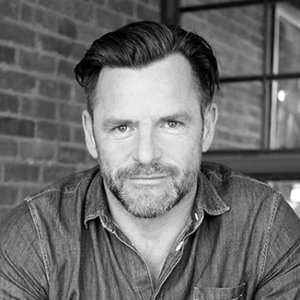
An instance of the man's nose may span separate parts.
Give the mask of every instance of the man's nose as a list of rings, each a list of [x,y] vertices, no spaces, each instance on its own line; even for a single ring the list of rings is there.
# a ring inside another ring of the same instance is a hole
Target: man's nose
[[[159,159],[161,156],[161,150],[158,144],[158,138],[155,134],[151,129],[147,129],[140,132],[137,139],[135,150],[133,156],[134,160],[142,164],[148,164]]]

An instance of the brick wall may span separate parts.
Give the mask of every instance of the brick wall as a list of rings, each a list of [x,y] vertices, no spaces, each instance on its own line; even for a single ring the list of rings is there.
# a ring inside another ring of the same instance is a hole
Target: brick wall
[[[81,112],[85,105],[85,98],[82,91],[75,82],[73,74],[73,68],[93,40],[104,33],[133,21],[141,19],[159,20],[159,0],[32,0],[0,0],[0,220],[8,210],[25,196],[58,178],[90,166],[92,162],[85,148],[81,126]]]

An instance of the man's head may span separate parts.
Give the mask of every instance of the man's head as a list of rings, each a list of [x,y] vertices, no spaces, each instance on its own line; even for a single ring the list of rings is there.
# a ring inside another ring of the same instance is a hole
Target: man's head
[[[104,67],[122,67],[138,69],[148,65],[169,55],[178,53],[184,56],[189,62],[192,68],[196,86],[197,86],[200,94],[201,104],[201,114],[211,104],[215,89],[219,84],[219,77],[217,61],[213,51],[209,44],[200,36],[191,32],[188,32],[179,27],[172,25],[168,25],[147,21],[144,21],[130,24],[107,34],[95,40],[75,69],[76,78],[80,85],[84,87],[88,101],[88,111],[93,119],[94,96],[96,84],[100,73]]]
[[[83,113],[83,124],[88,151],[99,163],[101,172],[107,192],[130,213],[137,217],[152,218],[165,214],[195,190],[202,152],[208,149],[212,140],[217,113],[216,106],[211,101],[217,79],[216,61],[210,48],[200,37],[194,36],[193,39],[199,39],[203,52],[196,50],[190,45],[181,46],[189,49],[188,54],[197,52],[198,60],[202,62],[201,69],[196,64],[196,59],[191,63],[191,58],[179,51],[170,51],[176,46],[186,43],[187,38],[180,29],[173,29],[173,33],[181,40],[174,43],[170,27],[154,23],[144,22],[131,25],[121,30],[121,41],[115,40],[114,33],[106,35],[106,39],[112,41],[110,47],[101,45],[97,49],[96,42],[92,45],[93,50],[89,50],[93,58],[87,59],[88,53],[77,68],[78,79],[85,87],[92,103],[90,110]],[[167,44],[160,42],[160,38],[166,43],[166,34],[161,38],[162,32],[153,30],[157,28],[169,34]],[[144,43],[146,38],[154,41],[149,47]],[[134,45],[139,45],[138,53],[135,57]],[[107,64],[108,55],[115,64]],[[159,50],[153,45],[161,43]],[[126,32],[128,32],[128,43],[126,43]],[[213,59],[213,67],[209,61]],[[124,65],[124,61],[132,62]],[[120,43],[125,45],[123,50]],[[119,45],[115,49],[114,44]]]

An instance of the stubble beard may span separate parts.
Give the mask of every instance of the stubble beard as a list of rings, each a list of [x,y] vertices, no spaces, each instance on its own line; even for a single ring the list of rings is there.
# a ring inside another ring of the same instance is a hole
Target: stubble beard
[[[143,164],[135,163],[127,167],[121,168],[114,173],[107,165],[98,151],[100,157],[99,162],[101,175],[108,188],[115,198],[129,213],[138,218],[144,218],[148,219],[155,218],[164,214],[169,211],[179,203],[189,193],[196,182],[200,170],[201,152],[200,150],[190,161],[187,168],[181,170],[173,165],[156,162],[147,165]],[[150,184],[136,184],[130,179],[134,177],[153,176],[159,176],[163,174],[168,176],[159,184],[154,185]]]

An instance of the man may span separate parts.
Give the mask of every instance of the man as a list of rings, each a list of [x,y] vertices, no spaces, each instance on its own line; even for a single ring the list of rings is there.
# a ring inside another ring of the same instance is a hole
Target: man
[[[177,27],[148,22],[140,22],[123,27],[96,40],[75,69],[76,78],[86,91],[89,109],[82,114],[87,149],[100,166],[59,181],[21,203],[2,224],[0,259],[0,299],[7,299],[248,299],[300,299],[300,222],[279,193],[262,183],[246,177],[218,164],[201,163],[202,152],[207,151],[212,141],[217,115],[217,106],[211,102],[218,83],[218,71],[216,59],[211,48],[204,39]]]

